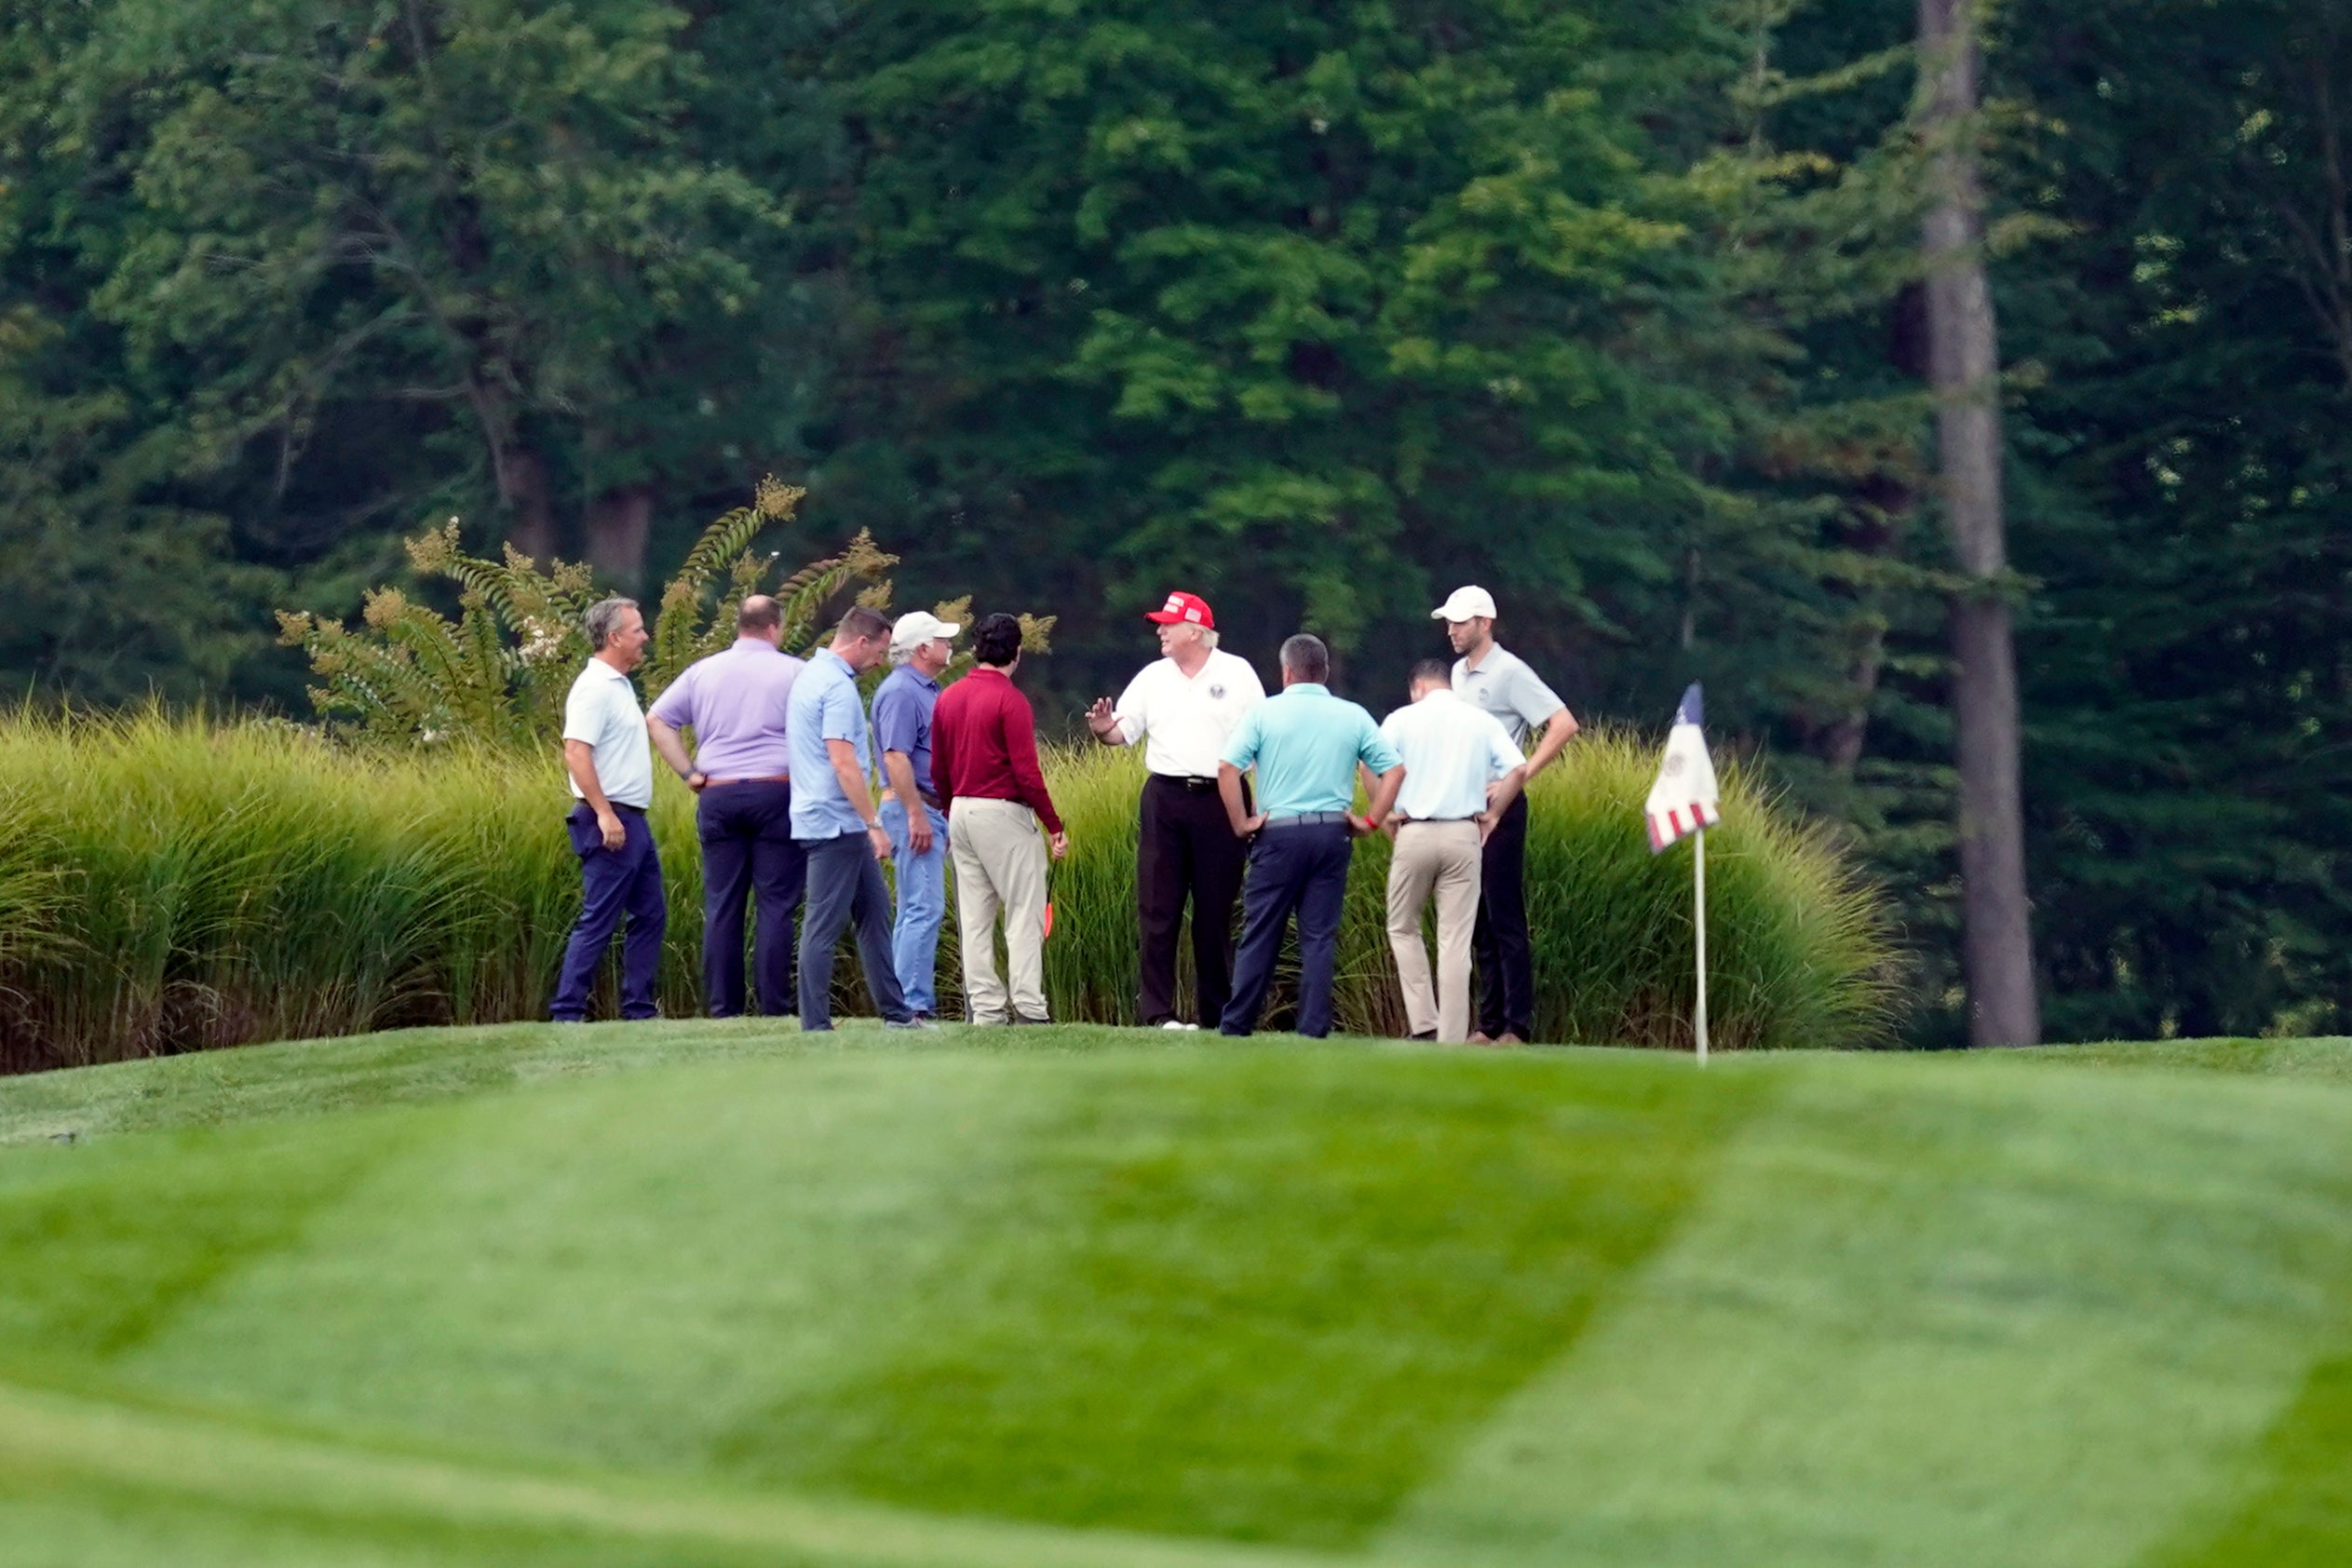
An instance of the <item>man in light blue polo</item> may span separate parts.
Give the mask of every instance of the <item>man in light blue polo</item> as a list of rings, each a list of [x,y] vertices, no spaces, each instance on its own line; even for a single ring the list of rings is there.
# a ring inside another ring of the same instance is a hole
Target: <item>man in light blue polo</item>
[[[1230,998],[1220,1024],[1223,1034],[1248,1035],[1255,1029],[1287,926],[1295,913],[1302,958],[1297,1033],[1318,1038],[1330,1033],[1339,929],[1354,836],[1374,831],[1393,805],[1406,775],[1398,756],[1365,709],[1330,694],[1330,653],[1319,638],[1300,633],[1281,646],[1283,691],[1245,714],[1222,757],[1218,786],[1236,836],[1252,839],[1243,896],[1244,920]],[[1367,819],[1350,813],[1359,763],[1376,776]],[[1241,771],[1255,766],[1258,814],[1245,815]]]
[[[893,852],[870,787],[872,759],[867,715],[857,678],[881,662],[888,647],[891,624],[872,609],[858,605],[845,615],[827,647],[815,653],[791,687],[786,725],[792,785],[790,816],[794,838],[806,856],[806,888],[799,961],[799,1008],[804,1033],[831,1029],[831,993],[834,947],[845,926],[854,919],[864,978],[887,1026],[914,1025],[895,974],[890,939],[893,903],[880,866]]]

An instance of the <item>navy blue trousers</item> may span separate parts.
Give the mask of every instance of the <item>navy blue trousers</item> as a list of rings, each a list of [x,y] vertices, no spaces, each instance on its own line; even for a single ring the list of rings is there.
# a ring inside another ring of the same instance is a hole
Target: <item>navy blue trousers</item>
[[[806,857],[791,836],[789,783],[749,781],[706,787],[697,804],[697,834],[702,851],[705,884],[704,974],[706,1004],[712,1017],[741,1017],[747,1010],[745,933],[747,904],[756,904],[757,919],[752,950],[753,992],[759,1011],[769,1015],[788,1014],[794,1007],[794,916],[804,899]]]
[[[1243,926],[1235,966],[1231,996],[1221,1021],[1222,1034],[1245,1036],[1254,1031],[1273,976],[1286,926],[1296,915],[1301,960],[1297,1033],[1317,1038],[1330,1033],[1338,938],[1353,842],[1345,823],[1261,831],[1250,846],[1243,895]]]
[[[912,1018],[896,974],[892,936],[894,912],[890,892],[866,833],[861,831],[829,839],[799,841],[806,858],[806,897],[800,953],[799,995],[802,1028],[806,1033],[831,1029],[831,991],[835,944],[854,919],[859,955],[868,989],[885,1020],[901,1023]]]
[[[604,849],[593,811],[582,802],[565,819],[573,848],[580,859],[585,891],[583,909],[569,939],[549,1014],[558,1021],[584,1021],[595,979],[615,930],[627,920],[620,998],[623,1019],[648,1019],[657,1016],[655,994],[667,913],[661,869],[651,828],[642,808],[615,805],[627,835],[619,850]]]

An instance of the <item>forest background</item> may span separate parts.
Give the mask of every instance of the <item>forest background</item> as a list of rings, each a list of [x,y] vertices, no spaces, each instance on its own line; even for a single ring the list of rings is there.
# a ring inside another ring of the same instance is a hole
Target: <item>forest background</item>
[[[584,559],[616,587],[657,584],[702,526],[773,471],[810,494],[765,547],[805,560],[872,528],[910,605],[953,597],[1059,615],[1053,655],[1024,679],[1061,725],[1151,655],[1140,611],[1177,585],[1209,596],[1234,647],[1260,661],[1300,626],[1333,642],[1349,693],[1385,710],[1411,658],[1443,651],[1427,608],[1464,580],[1497,592],[1505,636],[1588,718],[1661,724],[1684,682],[1706,681],[1711,733],[1846,836],[1902,913],[1920,1044],[1961,1039],[1948,650],[1951,549],[1937,513],[1918,247],[1927,180],[1910,0],[1286,0],[1240,9],[1186,0],[0,0],[0,678],[38,700],[198,702],[308,715],[303,656],[275,642],[277,608],[351,615],[366,584],[408,581],[399,538],[458,516],[467,545]],[[1982,148],[2001,348],[2035,964],[2049,1038],[2342,1030],[2352,985],[2352,914],[2342,871],[2352,770],[2352,0],[2007,0],[1988,13]]]

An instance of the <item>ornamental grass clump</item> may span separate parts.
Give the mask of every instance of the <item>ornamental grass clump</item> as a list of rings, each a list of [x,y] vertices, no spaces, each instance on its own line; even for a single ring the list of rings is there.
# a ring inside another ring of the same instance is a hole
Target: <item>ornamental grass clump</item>
[[[18,715],[0,718],[0,1070],[28,1071],[270,1040],[427,1024],[542,1018],[581,887],[561,822],[567,794],[555,750],[452,741],[429,749],[341,745],[304,726],[147,713],[106,717]],[[1630,735],[1581,736],[1536,786],[1527,872],[1542,1036],[1548,1039],[1686,1048],[1692,973],[1688,846],[1652,858],[1640,821],[1654,750]],[[1893,950],[1878,902],[1821,838],[1782,818],[1737,768],[1725,769],[1723,825],[1710,834],[1713,1034],[1723,1048],[1858,1047],[1888,1039]],[[1045,950],[1050,1007],[1061,1021],[1133,1022],[1136,995],[1135,837],[1142,760],[1132,748],[1048,751],[1047,775],[1071,831],[1072,854],[1050,872],[1056,923]],[[1342,1030],[1400,1034],[1401,1012],[1382,924],[1386,840],[1358,845],[1344,924],[1337,1003]],[[690,795],[663,774],[652,811],[670,900],[659,999],[671,1017],[698,1013],[701,880]],[[952,917],[939,956],[942,1011],[960,1012],[959,964]],[[1292,1004],[1291,972],[1278,978],[1265,1027],[1287,1027]],[[840,964],[838,1005],[863,1009],[855,964]]]

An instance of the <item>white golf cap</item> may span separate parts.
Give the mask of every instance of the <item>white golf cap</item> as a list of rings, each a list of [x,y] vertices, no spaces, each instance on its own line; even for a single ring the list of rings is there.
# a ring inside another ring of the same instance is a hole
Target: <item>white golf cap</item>
[[[893,627],[891,646],[899,649],[910,649],[935,639],[953,640],[962,629],[960,624],[942,621],[930,612],[915,611],[900,616]]]
[[[1493,596],[1481,587],[1465,586],[1455,589],[1442,605],[1431,613],[1431,618],[1458,622],[1476,617],[1496,618],[1497,611]]]

